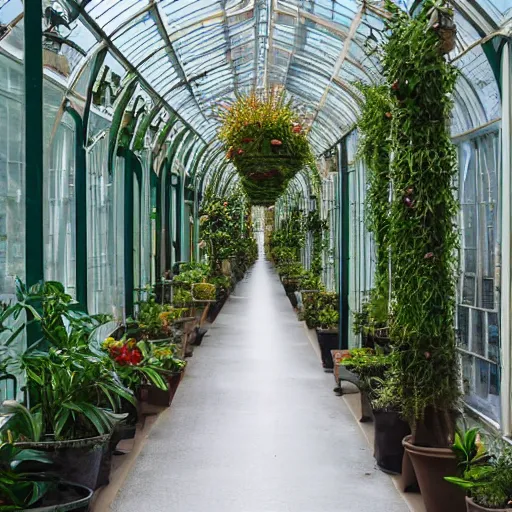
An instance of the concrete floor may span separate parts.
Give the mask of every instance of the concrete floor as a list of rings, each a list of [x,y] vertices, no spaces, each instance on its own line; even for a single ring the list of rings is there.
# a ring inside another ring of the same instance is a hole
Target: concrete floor
[[[261,258],[238,286],[192,359],[171,408],[161,415],[126,482],[111,508],[118,512],[405,512],[409,509],[396,490],[390,478],[375,468],[371,450],[344,402],[333,394],[333,376],[325,373],[270,264]]]

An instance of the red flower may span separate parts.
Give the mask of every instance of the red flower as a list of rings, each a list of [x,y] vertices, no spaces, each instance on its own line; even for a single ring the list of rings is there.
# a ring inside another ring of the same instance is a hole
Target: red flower
[[[122,345],[124,346],[120,348],[115,348],[115,350],[111,351],[111,355],[113,356],[115,361],[122,366],[127,365],[137,365],[141,362],[142,358],[142,354],[140,350],[136,347],[131,349],[126,345]]]
[[[238,149],[238,152],[236,152],[240,155],[244,154],[244,150],[242,149]]]
[[[392,85],[391,88],[395,91],[399,90],[400,86],[399,85],[399,81],[397,80],[395,80]]]
[[[299,133],[303,130],[302,129],[301,125],[295,125],[294,127],[293,125],[292,131],[295,133]]]
[[[276,146],[280,146],[282,145],[282,141],[281,141],[277,139],[273,139],[272,141],[271,139],[271,145]]]
[[[244,138],[243,140],[242,138],[242,143],[250,143],[254,141],[254,139],[250,138]]]
[[[225,207],[229,204],[226,202],[224,202],[223,205]]]

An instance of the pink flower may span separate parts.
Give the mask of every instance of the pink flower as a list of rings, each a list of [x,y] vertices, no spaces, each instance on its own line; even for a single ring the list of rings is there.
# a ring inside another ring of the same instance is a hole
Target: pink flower
[[[427,360],[428,360],[432,357],[431,356],[430,352],[425,352],[424,355]]]
[[[271,139],[271,145],[276,146],[280,146],[282,145],[282,141],[281,141],[277,139],[273,139],[272,141]]]
[[[434,257],[434,253],[433,252],[429,252],[424,255],[424,259],[430,259]]]

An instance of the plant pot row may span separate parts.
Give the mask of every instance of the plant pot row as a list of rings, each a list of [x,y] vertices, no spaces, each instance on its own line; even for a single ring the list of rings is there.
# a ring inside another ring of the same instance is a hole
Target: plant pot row
[[[136,428],[133,418],[135,414],[135,421],[141,413],[141,402],[145,402],[151,405],[162,407],[170,407],[184,372],[171,374],[167,376],[168,389],[164,391],[153,385],[143,385],[138,394],[139,398],[136,411],[127,411],[130,415],[125,421],[118,423],[111,433],[91,438],[65,441],[57,441],[50,439],[40,442],[30,442],[16,443],[20,448],[38,450],[46,453],[52,462],[52,472],[62,480],[57,493],[50,493],[43,501],[40,507],[30,509],[30,511],[44,512],[87,511],[94,491],[108,484],[111,467],[112,457],[120,440],[135,438]]]

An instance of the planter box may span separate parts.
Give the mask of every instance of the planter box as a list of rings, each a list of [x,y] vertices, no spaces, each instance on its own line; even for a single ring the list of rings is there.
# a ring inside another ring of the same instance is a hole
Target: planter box
[[[167,376],[167,382],[168,388],[167,390],[163,390],[153,385],[146,385],[142,386],[141,395],[142,399],[149,404],[164,407],[169,407],[171,404],[184,372],[172,374]]]
[[[332,357],[331,351],[337,349],[339,345],[338,334],[338,330],[332,330],[316,329],[317,337],[320,348],[323,368],[329,370],[334,370],[334,363]]]
[[[44,451],[52,461],[56,468],[51,471],[64,480],[70,481],[94,490],[101,486],[103,478],[100,478],[100,471],[104,465],[105,460],[110,456],[109,446],[111,433],[100,436],[84,439],[65,441],[58,441],[24,442],[15,444],[20,448]]]
[[[373,410],[373,414],[375,426],[374,449],[374,456],[380,469],[388,473],[395,474],[400,474],[402,471],[402,463],[404,454],[404,450],[402,442],[405,437],[410,434],[410,428],[407,422],[403,421],[396,411]]]
[[[293,308],[297,308],[298,302],[297,303],[297,298],[295,292],[287,292],[287,296]]]

